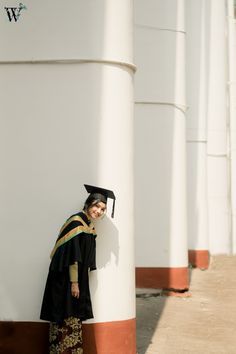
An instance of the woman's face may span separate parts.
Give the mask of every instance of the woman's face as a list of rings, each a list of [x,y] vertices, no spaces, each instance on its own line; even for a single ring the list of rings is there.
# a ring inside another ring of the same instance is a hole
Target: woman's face
[[[103,216],[106,211],[106,204],[102,202],[99,202],[95,204],[90,207],[87,212],[89,216],[93,219],[98,219]]]

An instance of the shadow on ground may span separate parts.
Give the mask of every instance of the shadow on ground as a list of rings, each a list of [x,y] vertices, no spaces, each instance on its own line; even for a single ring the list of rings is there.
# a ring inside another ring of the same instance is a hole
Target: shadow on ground
[[[136,335],[137,333],[137,354],[145,354],[149,345],[152,343],[152,338],[154,334],[156,329],[167,299],[165,296],[160,296],[160,292],[155,294],[141,294],[136,296],[136,310],[137,330]]]
[[[137,354],[145,354],[148,349],[149,345],[152,344],[152,339],[158,327],[159,320],[160,320],[168,298],[168,291],[163,290],[159,289],[136,289],[136,323],[137,327],[136,331],[137,345]],[[189,284],[191,284],[192,278],[192,272],[194,268],[193,266],[189,265]],[[180,295],[182,293],[180,290]]]

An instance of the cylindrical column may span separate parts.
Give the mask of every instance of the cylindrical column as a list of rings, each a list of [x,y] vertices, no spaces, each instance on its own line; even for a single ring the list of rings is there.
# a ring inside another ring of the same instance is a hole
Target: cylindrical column
[[[104,53],[110,52],[110,58],[117,60],[116,52],[120,46],[121,59],[126,65],[122,66],[118,63],[114,65],[104,64],[102,69],[100,95],[100,106],[97,153],[98,161],[96,183],[102,186],[110,186],[117,196],[114,220],[107,219],[95,226],[99,235],[97,245],[97,255],[98,271],[91,275],[91,282],[92,298],[94,309],[95,319],[84,326],[85,342],[85,354],[99,353],[130,354],[136,353],[135,346],[135,297],[134,264],[133,221],[133,154],[132,150],[133,144],[133,68],[128,65],[132,62],[132,1],[118,1],[106,2],[106,16],[104,24],[105,30]],[[91,343],[91,335],[95,338],[96,349]]]
[[[209,263],[208,218],[207,195],[207,155],[206,151],[207,137],[207,55],[207,39],[208,35],[206,25],[209,17],[207,12],[206,1],[202,0],[199,1],[191,0],[186,2],[186,9],[187,13],[186,20],[187,37],[186,35],[187,53],[187,76],[187,103],[188,107],[187,114],[187,135],[188,177],[187,181],[188,189],[188,230],[189,260],[192,265],[201,268],[207,268]]]
[[[227,0],[227,9],[228,29],[227,33],[228,43],[228,87],[229,117],[229,143],[230,165],[230,176],[231,210],[231,240],[230,249],[232,253],[236,254],[236,72],[235,68],[236,56],[236,20],[234,16],[234,12],[236,8],[236,3],[232,0]]]
[[[9,19],[9,13],[16,10],[4,10],[5,17],[1,15],[0,32],[2,49],[0,53],[1,127],[1,151],[2,181],[0,185],[1,199],[4,206],[1,221],[2,234],[5,235],[0,257],[1,275],[0,295],[1,299],[1,320],[11,320],[11,341],[6,341],[6,352],[15,352],[14,346],[20,344],[13,336],[27,327],[27,339],[20,341],[24,353],[43,354],[42,344],[45,339],[45,323],[36,331],[31,321],[38,320],[49,261],[49,255],[61,225],[69,215],[80,210],[87,195],[83,188],[84,182],[113,190],[117,198],[114,220],[110,218],[110,204],[107,217],[97,225],[97,271],[90,274],[94,320],[84,325],[84,345],[86,354],[135,354],[135,295],[133,241],[133,154],[132,150],[133,112],[133,75],[134,71],[132,43],[133,9],[131,0],[87,1],[51,1],[42,5],[35,0],[27,4],[27,8],[21,9],[18,17]],[[9,3],[5,2],[1,5],[8,7]],[[35,339],[28,343],[28,337]]]
[[[186,197],[186,173],[185,96],[185,33],[184,14],[185,6],[184,1],[139,0],[135,2],[135,39],[135,61],[138,67],[135,84],[135,222],[137,287],[144,287],[184,289],[188,287],[187,232]]]
[[[228,253],[230,250],[230,205],[229,182],[229,157],[228,152],[227,113],[227,58],[226,23],[226,2],[223,0],[216,1],[212,0],[210,3],[210,31],[209,54],[209,70],[208,93],[208,140],[207,144],[208,160],[208,191],[209,213],[209,230],[210,250],[212,254],[223,253]]]

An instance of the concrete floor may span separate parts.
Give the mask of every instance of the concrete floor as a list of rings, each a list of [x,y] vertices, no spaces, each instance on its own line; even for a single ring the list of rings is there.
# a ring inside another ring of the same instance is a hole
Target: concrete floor
[[[137,289],[137,354],[236,354],[236,256],[216,256],[211,258],[211,263],[208,270],[202,271],[198,269],[192,269],[190,272],[191,281],[190,286],[190,297],[178,297],[162,296],[158,290],[154,291]]]

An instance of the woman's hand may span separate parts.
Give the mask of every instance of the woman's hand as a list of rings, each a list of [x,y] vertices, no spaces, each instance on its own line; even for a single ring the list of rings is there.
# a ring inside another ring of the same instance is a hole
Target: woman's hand
[[[79,290],[79,286],[78,282],[72,282],[71,285],[71,292],[72,296],[78,299],[79,297],[80,292]]]

